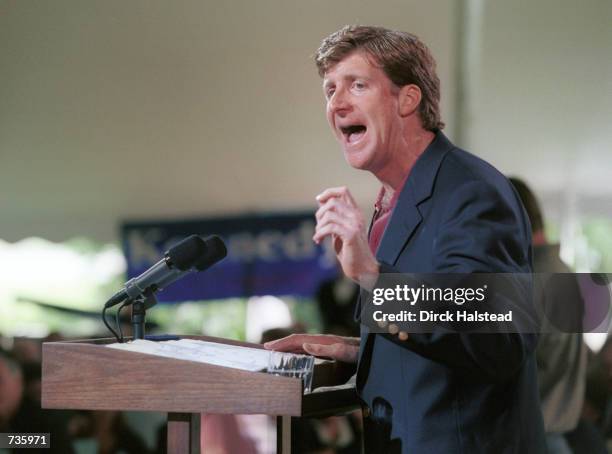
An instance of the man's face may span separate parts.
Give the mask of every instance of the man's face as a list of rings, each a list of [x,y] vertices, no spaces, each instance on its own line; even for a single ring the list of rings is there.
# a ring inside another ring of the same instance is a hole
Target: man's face
[[[337,139],[340,143],[346,160],[353,167],[377,174],[393,166],[401,154],[403,124],[399,113],[398,98],[399,90],[379,67],[375,66],[364,53],[357,51],[350,54],[325,73],[323,87],[327,102],[326,112],[328,121]]]

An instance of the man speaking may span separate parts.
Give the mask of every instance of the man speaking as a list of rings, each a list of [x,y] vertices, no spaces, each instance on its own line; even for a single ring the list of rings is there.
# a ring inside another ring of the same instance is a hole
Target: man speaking
[[[444,126],[439,113],[440,86],[434,60],[427,47],[414,35],[377,27],[347,26],[324,39],[315,57],[327,104],[327,119],[350,166],[371,172],[382,183],[370,229],[347,187],[329,188],[318,195],[317,225],[313,239],[318,243],[330,237],[344,274],[369,289],[382,273],[531,273],[530,228],[521,205],[507,180],[493,166],[453,145],[440,131]],[[545,453],[534,354],[537,338],[534,334],[475,334],[439,332],[420,334],[399,332],[392,326],[389,333],[374,334],[362,324],[361,339],[319,335],[296,335],[265,345],[271,349],[305,352],[357,364],[357,390],[364,404],[364,441],[366,453]]]

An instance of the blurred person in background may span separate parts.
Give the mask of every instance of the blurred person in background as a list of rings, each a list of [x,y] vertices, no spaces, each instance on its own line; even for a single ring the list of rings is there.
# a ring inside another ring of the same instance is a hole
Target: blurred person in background
[[[608,440],[612,440],[612,358],[612,337],[609,335],[598,355],[598,364],[601,369],[602,380],[605,384],[605,388],[606,392],[605,397],[605,407],[602,416],[602,427]]]
[[[13,342],[13,346],[11,353],[19,363],[22,372],[24,385],[24,393],[31,402],[40,404],[41,400],[41,378],[42,356],[42,343],[39,339],[27,338],[15,338]]]
[[[79,446],[89,446],[84,452],[90,452],[92,448],[99,454],[125,453],[130,454],[146,454],[150,451],[142,439],[127,423],[122,413],[115,411],[85,411],[51,410],[41,408],[41,373],[42,343],[40,339],[24,338],[15,338],[13,344],[13,349],[10,353],[4,352],[0,353],[0,432],[9,432],[50,433],[51,448],[39,452],[69,454],[73,452],[82,452]],[[64,340],[60,336],[54,335],[44,340]],[[26,452],[34,452],[30,449]]]
[[[575,454],[606,454],[610,451],[612,434],[609,430],[610,412],[612,405],[611,399],[612,393],[612,343],[609,336],[606,342],[598,354],[589,353],[586,382],[585,398],[580,419],[576,428],[565,436]]]
[[[572,452],[565,435],[577,427],[582,410],[585,392],[587,357],[587,348],[583,341],[582,332],[583,304],[578,283],[568,266],[560,260],[560,245],[549,243],[544,232],[544,224],[543,215],[536,197],[526,183],[518,178],[511,176],[510,181],[516,190],[529,217],[532,233],[534,283],[540,304],[548,318],[554,325],[541,334],[536,352],[539,389],[548,449],[550,454],[571,454]],[[575,322],[575,326],[567,326],[567,320]],[[567,273],[559,276],[553,273]]]
[[[10,356],[4,350],[0,350],[0,432],[6,432],[9,427],[11,420],[18,409],[22,399],[23,393],[23,379],[21,370],[16,360]]]
[[[40,399],[34,401],[24,393],[24,382],[21,367],[16,359],[6,351],[0,349],[0,432],[50,433],[50,448],[42,449],[27,449],[22,451],[31,453],[38,452],[50,454],[54,453],[63,454],[70,454],[74,452],[72,443],[72,439],[68,433],[68,414],[65,412],[40,409]],[[22,450],[13,450],[21,452]]]
[[[78,444],[89,446],[95,446],[96,454],[147,454],[152,452],[140,436],[128,425],[122,412],[116,411],[80,411],[73,414],[70,420],[69,427],[70,432],[78,442]]]
[[[359,291],[359,286],[341,273],[337,278],[325,281],[320,286],[317,291],[316,298],[318,308],[322,323],[323,333],[328,334],[334,334],[342,336],[359,336],[359,328],[354,319],[354,313]]]

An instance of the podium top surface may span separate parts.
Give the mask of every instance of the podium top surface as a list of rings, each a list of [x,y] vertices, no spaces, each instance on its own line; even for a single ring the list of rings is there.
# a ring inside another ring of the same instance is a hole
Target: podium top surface
[[[302,382],[298,379],[236,369],[215,365],[108,348],[103,344],[112,343],[111,339],[43,343],[42,393],[42,406],[46,408],[149,411],[191,413],[204,413],[261,414],[298,416],[302,414]],[[181,337],[249,347],[262,348],[257,344],[250,344],[218,338],[198,336],[181,336]]]
[[[259,414],[320,417],[347,412],[359,407],[359,402],[354,388],[344,386],[339,389],[330,388],[323,391],[303,395],[301,379],[279,377],[260,372],[251,372],[189,361],[159,357],[107,348],[105,344],[114,343],[113,338],[43,343],[42,408],[139,411],[223,414]],[[330,361],[315,365],[314,387],[339,384],[335,369],[336,364]],[[181,336],[179,337],[261,349],[262,345],[206,336]]]

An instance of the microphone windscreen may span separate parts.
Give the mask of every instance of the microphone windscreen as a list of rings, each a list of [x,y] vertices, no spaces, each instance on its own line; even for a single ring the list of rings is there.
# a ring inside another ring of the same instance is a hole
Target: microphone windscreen
[[[195,268],[199,271],[203,271],[222,259],[227,256],[227,250],[225,245],[222,239],[215,235],[209,237],[205,240],[206,246],[206,252],[202,258],[195,263]]]
[[[170,265],[182,271],[185,271],[193,267],[194,265],[207,256],[207,244],[204,239],[197,235],[191,235],[174,246],[167,251],[166,256],[169,259]]]

